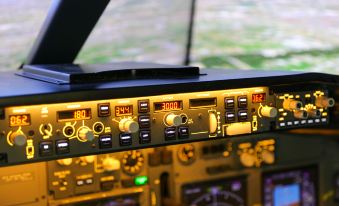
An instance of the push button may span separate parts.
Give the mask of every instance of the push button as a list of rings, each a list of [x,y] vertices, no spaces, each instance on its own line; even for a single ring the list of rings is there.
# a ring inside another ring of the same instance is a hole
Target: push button
[[[64,140],[56,140],[56,153],[59,154],[65,154],[70,152],[69,141],[66,139],[62,139]]]
[[[149,100],[139,100],[138,103],[138,112],[141,113],[146,113],[150,111]]]
[[[44,142],[40,142],[39,147],[39,152],[40,156],[45,157],[43,156],[48,156],[53,155],[53,145],[52,141],[42,141]]]
[[[101,103],[103,104],[98,104],[98,116],[101,117],[110,116],[110,104],[108,103]]]
[[[138,121],[140,128],[149,128],[150,126],[150,115],[141,115],[138,117]]]
[[[226,97],[224,100],[226,110],[227,109],[233,109],[235,106],[235,101],[234,97]]]
[[[179,127],[178,131],[178,135],[179,139],[184,139],[189,138],[189,128],[187,127]]]
[[[121,133],[120,136],[120,146],[127,146],[132,145],[132,137],[130,133]]]
[[[176,138],[176,128],[174,127],[167,127],[169,128],[165,128],[165,133],[164,131],[165,135],[165,139],[166,141],[171,140],[175,140]]]
[[[248,119],[248,114],[247,110],[239,110],[238,113],[238,120],[241,121],[247,121]]]
[[[141,132],[140,130],[139,137],[139,143],[142,144],[151,143],[151,134],[150,130],[142,130]]]
[[[238,107],[241,108],[247,108],[248,103],[247,96],[239,96],[238,99]]]
[[[102,135],[100,136],[99,137],[99,148],[101,149],[112,148],[112,136],[110,135]]]
[[[235,122],[236,117],[235,112],[236,111],[227,111],[225,114],[225,121],[226,123],[230,123]]]

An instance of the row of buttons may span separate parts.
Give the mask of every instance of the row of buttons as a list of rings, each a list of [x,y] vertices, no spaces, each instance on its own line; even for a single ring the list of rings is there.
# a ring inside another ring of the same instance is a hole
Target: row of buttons
[[[293,126],[301,125],[312,124],[326,123],[327,121],[327,119],[325,118],[320,118],[322,119],[317,119],[301,120],[302,121],[297,120],[292,122],[293,121],[284,122],[280,122],[279,125],[280,127]]]
[[[91,178],[87,179],[83,180],[85,179],[80,179],[76,181],[76,185],[78,186],[82,186],[86,184],[87,185],[93,184],[93,179]]]
[[[139,131],[139,142],[140,144],[144,144],[151,143],[151,134],[150,130],[143,130]],[[128,133],[121,133],[119,137],[119,140],[120,146],[127,146],[132,145],[132,134]]]
[[[106,117],[111,115],[110,103],[100,103],[102,104],[98,104],[98,116],[101,117]],[[138,112],[141,113],[148,113],[150,111],[150,107],[149,100],[139,100],[138,103]]]
[[[225,109],[234,109],[235,107],[235,97],[233,96],[231,97],[226,97],[224,100],[225,105]],[[243,95],[245,96],[238,96],[237,98],[238,108],[247,108],[248,104],[248,101],[247,96]]]
[[[225,122],[227,123],[231,123],[236,121],[236,114],[234,110],[230,111],[226,111],[225,116]],[[238,121],[247,121],[248,119],[248,111],[246,110],[238,110],[237,117],[238,115]]]
[[[177,137],[177,135],[179,139],[184,139],[189,138],[189,128],[187,127],[179,127],[178,129],[178,133],[176,127],[167,127],[169,128],[165,128],[164,135],[165,133],[165,139],[166,141],[171,140],[175,140]]]
[[[53,155],[53,142],[51,141],[42,141],[44,142],[40,142],[39,147],[39,152],[40,156],[45,157],[45,156],[49,156]],[[56,150],[56,154],[60,155],[61,154],[65,154],[70,152],[69,142],[67,139],[63,139],[61,140],[56,140],[55,146]]]

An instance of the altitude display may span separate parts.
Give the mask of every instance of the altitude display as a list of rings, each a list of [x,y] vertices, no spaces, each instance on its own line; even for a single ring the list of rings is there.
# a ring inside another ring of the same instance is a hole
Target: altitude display
[[[67,121],[80,120],[91,119],[91,109],[76,109],[78,110],[74,110],[60,111],[58,113],[58,121]]]
[[[31,121],[30,114],[22,114],[18,115],[10,115],[9,117],[9,121],[10,127],[21,126],[27,126],[31,124]]]
[[[132,105],[128,105],[126,106],[115,106],[115,116],[119,117],[120,116],[129,115],[133,115],[133,107]]]
[[[317,206],[317,184],[318,180],[317,175],[317,167],[308,167],[299,169],[276,172],[265,173],[263,177],[263,188],[264,206],[271,206],[302,205]]]
[[[261,103],[265,101],[266,101],[266,93],[259,93],[257,94],[252,94],[252,103]]]
[[[158,102],[154,103],[154,110],[155,112],[164,111],[183,110],[181,109],[183,109],[182,105],[182,101],[167,101],[163,102]]]
[[[209,206],[216,205],[239,206],[246,206],[247,187],[246,182],[246,177],[237,177],[239,178],[225,179],[221,179],[212,181],[196,183],[189,184],[182,186],[182,197],[184,206]]]

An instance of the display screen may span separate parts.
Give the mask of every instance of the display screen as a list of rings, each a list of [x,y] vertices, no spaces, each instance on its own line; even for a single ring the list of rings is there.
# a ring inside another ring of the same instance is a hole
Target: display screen
[[[26,126],[31,124],[31,121],[30,114],[22,114],[18,115],[10,115],[9,117],[9,121],[10,127],[21,126]]]
[[[182,101],[167,101],[165,102],[158,102],[154,103],[154,110],[155,112],[162,111],[166,111],[181,110],[183,109],[182,105]]]
[[[91,109],[76,109],[78,110],[74,110],[60,111],[58,113],[58,121],[67,121],[80,120],[91,119]]]
[[[115,106],[115,116],[133,115],[133,106],[131,105],[128,105],[124,106]]]
[[[226,179],[221,179],[205,182],[192,183],[182,186],[182,200],[183,206],[196,206],[219,205],[228,205],[245,206],[247,205],[246,201],[247,195],[247,184],[246,177],[236,177],[238,178]]]
[[[317,167],[313,166],[311,167],[292,170],[288,170],[266,173],[264,173],[263,178],[263,188],[262,188],[264,200],[264,206],[293,206],[304,205],[317,206],[317,184],[318,180],[317,171]]]
[[[200,99],[190,99],[189,102],[190,108],[194,108],[207,107],[213,107],[217,106],[217,99],[215,98],[204,98]]]
[[[252,94],[252,103],[261,103],[265,101],[266,101],[266,93],[259,93],[257,94]]]

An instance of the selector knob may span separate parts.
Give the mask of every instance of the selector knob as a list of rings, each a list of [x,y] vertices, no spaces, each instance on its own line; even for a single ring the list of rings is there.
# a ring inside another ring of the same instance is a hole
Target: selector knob
[[[302,105],[303,106],[302,102],[297,100],[291,99],[285,99],[283,103],[283,108],[287,110],[297,110],[301,109]]]
[[[302,110],[297,110],[295,111],[294,112],[294,117],[298,119],[307,119],[308,117],[308,113],[306,111]]]
[[[80,128],[80,129],[78,133],[78,137],[82,140],[87,141],[92,141],[94,139],[94,135],[93,130],[92,132],[89,128],[85,127],[84,127]]]
[[[27,138],[25,134],[20,131],[16,131],[18,132],[13,132],[10,136],[10,140],[14,145],[19,146],[24,146],[26,144],[27,140]]]
[[[84,156],[80,157],[80,160],[87,163],[93,163],[95,159],[95,156],[94,155],[90,155],[88,156]]]
[[[270,118],[274,118],[276,117],[278,112],[276,108],[275,107],[265,106],[261,109],[260,113],[262,116]]]
[[[243,166],[246,167],[253,167],[255,164],[256,159],[255,156],[245,152],[240,155],[240,160]]]
[[[182,117],[180,115],[176,115],[172,113],[166,116],[166,121],[167,125],[172,126],[180,126],[182,123]]]
[[[264,150],[261,154],[262,160],[267,164],[273,164],[275,161],[275,157],[273,152],[266,150]]]
[[[57,160],[57,163],[62,166],[67,166],[71,165],[73,160],[71,159],[73,158],[64,158],[66,159],[61,159]]]
[[[106,157],[103,161],[102,163],[103,165],[104,170],[108,172],[119,170],[120,170],[120,161],[114,158],[110,157]]]
[[[139,124],[133,120],[131,119],[122,119],[119,123],[119,128],[121,132],[130,133],[136,133],[139,129]]]
[[[333,107],[335,104],[335,100],[333,98],[329,98],[324,96],[319,96],[321,97],[316,98],[315,103],[316,106],[319,107]]]
[[[216,133],[217,132],[218,122],[216,113],[212,112],[210,112],[209,115],[209,133],[212,134]]]
[[[311,109],[307,110],[307,111],[310,117],[317,118],[321,117],[321,113],[320,110],[316,109]]]

